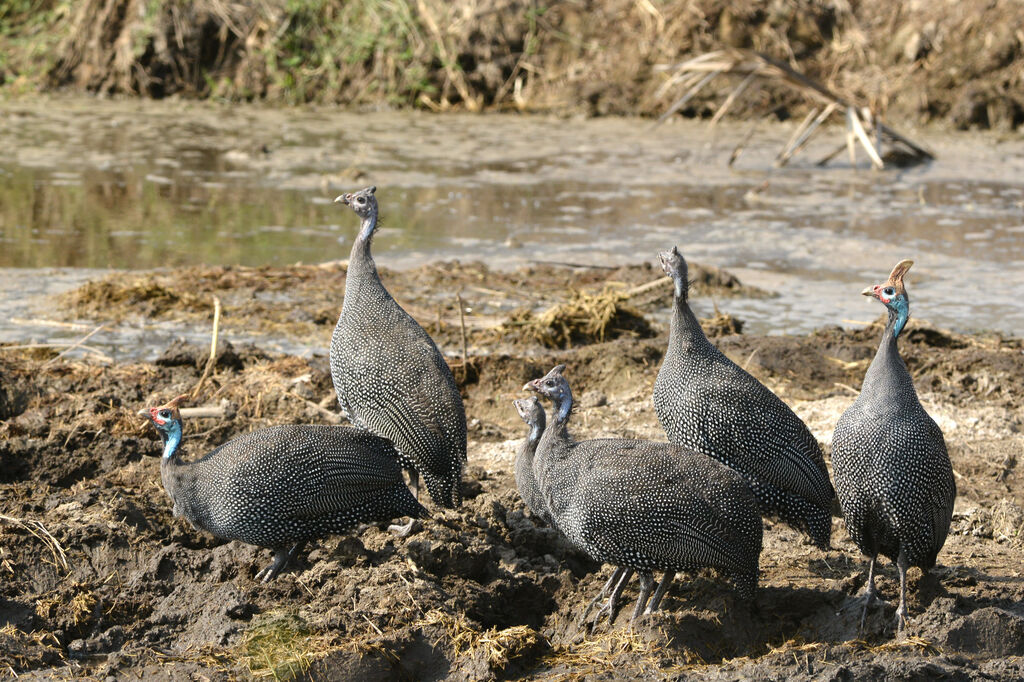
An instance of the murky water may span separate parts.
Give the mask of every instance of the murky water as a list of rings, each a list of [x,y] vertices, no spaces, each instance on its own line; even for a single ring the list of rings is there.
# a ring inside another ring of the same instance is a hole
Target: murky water
[[[725,162],[747,128],[681,122],[652,129],[647,121],[616,119],[587,121],[511,116],[438,116],[410,113],[349,114],[325,110],[281,110],[200,104],[72,100],[37,104],[5,104],[0,134],[0,320],[0,341],[55,336],[55,332],[8,320],[37,314],[44,297],[108,268],[150,268],[196,263],[279,264],[345,258],[357,225],[352,213],[330,202],[340,192],[376,183],[385,226],[374,243],[379,262],[398,268],[440,258],[481,259],[501,268],[536,259],[607,265],[653,259],[657,251],[676,243],[690,259],[731,269],[746,282],[779,292],[778,299],[729,301],[726,307],[756,332],[803,332],[829,323],[872,319],[881,312],[857,294],[862,287],[882,280],[896,261],[908,256],[917,262],[909,278],[916,316],[959,330],[995,329],[1020,335],[1024,327],[1024,141],[972,135],[922,137],[940,156],[928,167],[875,173],[841,163],[819,170],[811,163],[842,140],[840,131],[829,132],[795,165],[778,171],[771,162],[792,127],[764,124],[731,171]]]

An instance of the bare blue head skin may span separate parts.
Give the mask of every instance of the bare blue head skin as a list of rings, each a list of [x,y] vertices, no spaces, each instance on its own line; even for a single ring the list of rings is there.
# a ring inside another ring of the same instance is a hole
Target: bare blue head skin
[[[378,211],[378,205],[375,197],[376,187],[371,186],[356,192],[339,195],[333,202],[341,203],[350,207],[362,221],[360,232],[357,239],[366,241],[371,237],[377,225]]]
[[[148,418],[158,431],[164,443],[163,459],[168,460],[173,457],[182,439],[183,430],[179,407],[180,403],[186,400],[187,396],[183,395],[175,398],[162,406],[142,409],[138,414]]]
[[[566,367],[563,363],[555,367],[542,378],[531,381],[524,385],[523,390],[531,390],[545,397],[551,401],[556,411],[556,422],[560,424],[566,423],[573,407],[573,397],[568,383],[562,373]]]
[[[894,268],[887,282],[866,288],[862,291],[862,295],[873,297],[885,305],[889,314],[889,322],[887,326],[892,328],[893,337],[897,339],[909,318],[909,297],[902,280],[913,264],[912,260],[907,259],[899,262]]]
[[[688,278],[688,267],[685,260],[682,256],[677,247],[673,246],[671,250],[659,253],[659,260],[662,268],[666,275],[673,279],[676,297],[686,301],[689,285]]]

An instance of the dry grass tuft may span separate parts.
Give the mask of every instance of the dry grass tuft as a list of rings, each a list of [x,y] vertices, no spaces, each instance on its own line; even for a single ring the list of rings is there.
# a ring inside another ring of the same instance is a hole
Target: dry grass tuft
[[[25,520],[6,515],[0,514],[0,520],[23,528],[40,540],[49,548],[53,558],[53,565],[59,570],[63,570],[66,575],[70,570],[65,551],[61,545],[39,520]]]
[[[422,626],[437,625],[441,627],[454,650],[454,657],[458,659],[483,655],[492,671],[504,670],[510,663],[534,648],[542,641],[542,636],[528,626],[515,626],[499,630],[495,627],[482,631],[472,626],[462,614],[454,616],[438,610],[431,610],[415,625]]]
[[[601,342],[623,336],[646,338],[655,335],[649,323],[640,312],[625,303],[630,296],[607,286],[602,292],[592,294],[576,290],[572,291],[568,301],[556,304],[538,316],[528,312],[514,313],[501,327],[501,334],[517,334],[549,348],[563,348]]]
[[[128,279],[116,274],[99,280],[88,282],[61,297],[61,304],[82,317],[103,317],[117,311],[131,309],[148,317],[157,316],[171,310],[183,310],[200,311],[210,309],[200,297],[186,291],[169,288],[152,276]]]
[[[244,635],[240,644],[243,662],[252,676],[258,678],[272,678],[276,680],[291,680],[307,671],[313,657],[312,645],[315,641],[310,626],[296,613],[284,611],[266,613],[256,617]]]

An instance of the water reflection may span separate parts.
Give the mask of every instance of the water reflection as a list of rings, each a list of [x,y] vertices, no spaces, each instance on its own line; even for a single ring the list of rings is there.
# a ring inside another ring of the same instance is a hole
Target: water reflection
[[[507,116],[432,116],[386,113],[367,115],[154,103],[72,103],[64,107],[8,112],[0,127],[10,145],[0,151],[0,268],[146,268],[193,264],[283,264],[344,258],[357,227],[354,215],[330,202],[338,192],[377,183],[384,223],[374,248],[382,263],[400,268],[437,258],[483,259],[497,268],[538,259],[604,264],[653,260],[655,253],[676,242],[694,260],[730,268],[748,282],[780,293],[770,301],[734,301],[728,305],[755,332],[797,332],[848,319],[871,319],[878,311],[865,307],[855,292],[883,276],[899,258],[914,257],[915,315],[958,329],[990,328],[1019,333],[1024,327],[1024,156],[987,140],[950,144],[945,138],[929,141],[940,153],[940,162],[923,169],[874,173],[799,164],[775,171],[770,162],[789,130],[771,131],[748,142],[739,171],[724,164],[740,132],[720,126],[716,145],[708,146],[707,126],[683,124],[651,130],[645,122],[610,119],[581,122]]]

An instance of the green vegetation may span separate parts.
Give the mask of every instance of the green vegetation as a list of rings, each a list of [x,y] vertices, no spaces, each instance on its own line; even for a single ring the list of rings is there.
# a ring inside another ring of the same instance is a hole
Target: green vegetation
[[[1024,123],[1024,102],[1019,85],[1024,59],[1017,0],[965,0],[955,6],[924,2],[910,7],[887,0],[735,3],[724,0],[610,0],[596,4],[565,0],[268,0],[228,3],[217,0],[10,0],[0,3],[0,91],[15,95],[40,90],[71,90],[105,94],[258,100],[282,104],[321,103],[360,107],[420,107],[441,112],[450,108],[650,115],[663,112],[680,93],[666,85],[671,73],[659,68],[723,47],[754,49],[784,61],[851,101],[868,102],[879,113],[896,110],[915,120],[949,119],[955,126],[1012,129]],[[773,113],[781,118],[804,115],[812,103],[805,97],[768,85],[729,112],[741,118]],[[709,118],[734,85],[723,83],[717,92],[704,91],[680,113]]]

